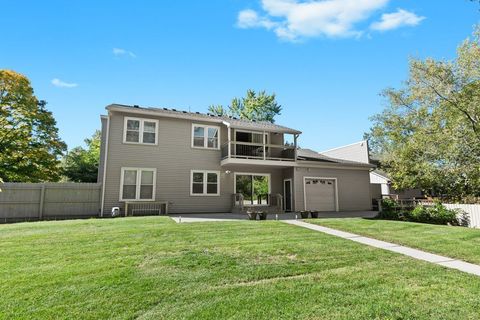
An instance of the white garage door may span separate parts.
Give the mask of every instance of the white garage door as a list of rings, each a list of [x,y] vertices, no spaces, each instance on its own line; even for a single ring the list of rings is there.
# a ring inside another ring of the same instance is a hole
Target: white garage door
[[[330,179],[310,178],[305,178],[305,192],[306,210],[327,211],[336,211],[335,190],[335,180]]]

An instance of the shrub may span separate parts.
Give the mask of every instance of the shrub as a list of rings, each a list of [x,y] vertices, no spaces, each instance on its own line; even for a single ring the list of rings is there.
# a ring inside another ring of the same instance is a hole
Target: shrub
[[[397,211],[397,204],[395,200],[386,198],[388,199],[382,199],[381,202],[381,209],[382,209],[379,213],[377,217],[382,219],[395,220],[399,220],[399,215]]]
[[[435,202],[433,206],[428,206],[418,205],[412,209],[404,209],[400,210],[395,200],[389,199],[383,199],[381,203],[382,205],[382,210],[376,218],[392,220],[400,220],[424,223],[436,224],[440,224],[444,225],[448,224],[455,225],[466,225],[459,222],[457,215],[460,213],[456,210],[450,210],[445,207],[439,202]]]
[[[430,207],[427,209],[429,213],[429,222],[435,224],[447,224],[458,225],[457,212],[454,210],[450,210],[443,206],[440,202],[436,202],[433,207]]]
[[[407,216],[409,221],[418,222],[423,222],[428,223],[428,222],[430,218],[430,214],[428,208],[422,205],[417,205],[413,210],[409,212]]]

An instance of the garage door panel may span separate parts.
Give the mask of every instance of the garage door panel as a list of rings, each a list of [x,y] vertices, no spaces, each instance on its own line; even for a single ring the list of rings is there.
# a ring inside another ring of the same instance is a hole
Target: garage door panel
[[[329,211],[335,211],[335,180],[330,179],[308,178],[305,181],[305,192],[306,210]]]

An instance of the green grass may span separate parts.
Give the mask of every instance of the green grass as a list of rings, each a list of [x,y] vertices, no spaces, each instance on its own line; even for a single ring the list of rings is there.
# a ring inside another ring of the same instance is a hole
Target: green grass
[[[328,219],[308,220],[308,222],[371,237],[378,239],[412,247],[466,261],[473,263],[480,264],[480,230],[462,227],[443,226],[409,222],[356,218]]]
[[[480,307],[480,278],[317,232],[274,221],[176,224],[167,218],[151,217],[95,220],[24,223],[0,226],[0,318],[47,319],[103,319],[107,318],[126,319],[138,318],[143,319],[181,318],[200,319],[225,318],[244,319],[311,318],[347,319],[478,319]]]

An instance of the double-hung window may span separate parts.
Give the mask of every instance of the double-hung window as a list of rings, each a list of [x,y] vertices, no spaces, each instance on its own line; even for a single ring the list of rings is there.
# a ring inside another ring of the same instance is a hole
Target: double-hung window
[[[146,144],[150,144],[152,145],[157,144],[158,138],[158,120],[138,118],[125,117],[123,143]]]
[[[220,133],[220,128],[216,126],[212,126],[196,124],[192,124],[192,147],[197,148],[215,149],[219,149]]]
[[[220,193],[220,184],[219,180],[220,172],[218,171],[193,170],[192,170],[191,173],[191,179],[190,194],[193,196],[218,196]]]
[[[121,180],[120,201],[132,201],[136,200],[141,201],[155,200],[156,169],[144,168],[122,168],[121,175]]]

